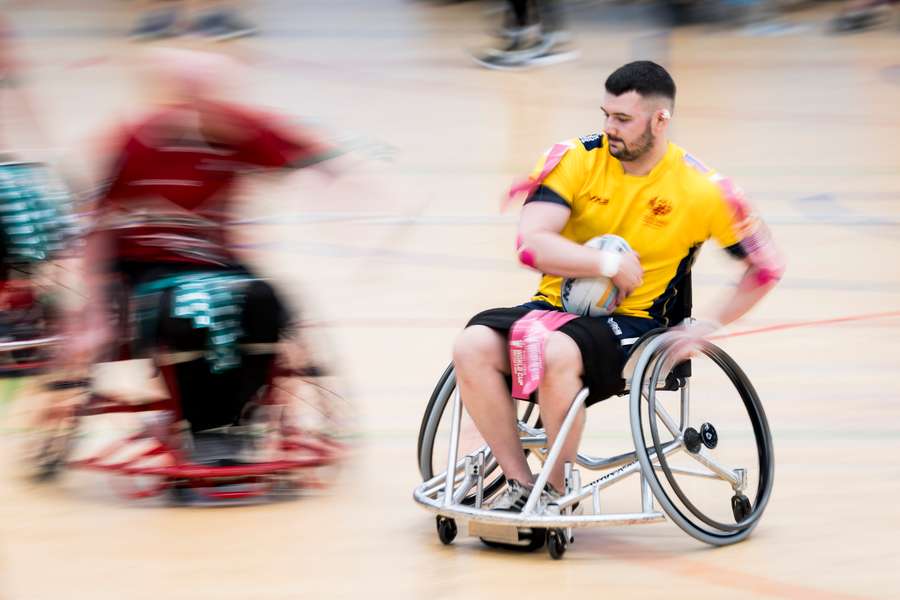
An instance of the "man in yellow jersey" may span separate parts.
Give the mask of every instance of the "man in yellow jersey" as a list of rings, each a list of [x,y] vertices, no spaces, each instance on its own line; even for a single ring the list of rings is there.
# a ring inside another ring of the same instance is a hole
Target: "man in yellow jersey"
[[[518,253],[520,262],[544,274],[533,301],[519,307],[492,309],[476,315],[456,340],[453,355],[458,384],[465,407],[492,450],[509,482],[505,493],[493,502],[494,509],[522,510],[534,479],[521,450],[508,384],[510,367],[506,340],[513,325],[532,310],[561,310],[560,288],[563,278],[610,277],[620,291],[621,302],[610,317],[576,317],[545,337],[543,359],[544,371],[537,390],[542,421],[552,445],[575,395],[584,385],[590,388],[589,406],[622,390],[621,373],[629,347],[643,333],[667,324],[667,306],[686,279],[701,244],[711,237],[747,267],[733,294],[708,319],[683,329],[685,340],[697,339],[740,317],[774,287],[783,270],[765,226],[753,215],[736,186],[667,139],[666,133],[674,108],[675,84],[664,68],[648,60],[626,64],[608,76],[602,109],[607,119],[603,132],[556,145],[544,156],[529,179],[528,194],[519,223]],[[583,410],[568,438],[543,498],[548,504],[563,487],[563,463],[574,460],[584,424]],[[628,254],[599,251],[581,244],[605,233],[623,237],[635,252]]]

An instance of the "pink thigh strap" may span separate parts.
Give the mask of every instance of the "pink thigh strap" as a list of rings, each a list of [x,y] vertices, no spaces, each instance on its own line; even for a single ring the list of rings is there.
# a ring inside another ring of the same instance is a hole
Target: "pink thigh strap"
[[[512,381],[512,397],[519,399],[527,399],[533,391],[537,389],[543,375],[544,367],[544,345],[549,334],[578,316],[573,314],[554,310],[532,310],[513,324],[509,336],[509,352]]]

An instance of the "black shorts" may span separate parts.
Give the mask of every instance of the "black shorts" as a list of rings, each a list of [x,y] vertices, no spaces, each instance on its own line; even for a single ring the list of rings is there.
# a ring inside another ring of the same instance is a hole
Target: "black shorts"
[[[172,371],[173,377],[166,378],[170,393],[178,402],[183,416],[189,423],[193,433],[237,423],[247,402],[256,396],[269,381],[274,357],[268,354],[248,354],[241,357],[240,367],[214,373],[204,357],[162,368]],[[138,356],[162,345],[177,352],[208,349],[209,330],[195,327],[190,319],[172,316],[173,291],[167,290],[157,294],[148,295],[144,300],[155,317],[147,331],[134,342]],[[242,310],[240,343],[276,343],[288,322],[288,313],[275,291],[266,281],[258,280],[249,284],[245,290]],[[130,262],[119,264],[117,270],[126,280],[129,290],[142,283],[197,270],[197,265],[158,264]]]
[[[616,315],[608,317],[578,317],[564,324],[558,331],[567,335],[575,342],[581,353],[584,367],[582,376],[583,384],[591,390],[586,405],[593,404],[621,392],[625,387],[622,372],[631,347],[641,335],[662,326],[653,319]],[[466,326],[483,325],[507,335],[514,323],[532,310],[562,310],[544,302],[530,302],[520,306],[491,309],[482,312],[473,317]]]

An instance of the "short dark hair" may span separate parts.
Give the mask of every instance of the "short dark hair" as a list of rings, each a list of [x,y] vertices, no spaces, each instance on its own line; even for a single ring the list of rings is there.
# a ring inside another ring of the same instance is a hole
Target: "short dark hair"
[[[642,96],[662,96],[674,102],[676,87],[674,81],[668,72],[660,65],[651,61],[636,61],[624,65],[616,70],[606,79],[605,88],[611,94],[618,96],[633,90]]]

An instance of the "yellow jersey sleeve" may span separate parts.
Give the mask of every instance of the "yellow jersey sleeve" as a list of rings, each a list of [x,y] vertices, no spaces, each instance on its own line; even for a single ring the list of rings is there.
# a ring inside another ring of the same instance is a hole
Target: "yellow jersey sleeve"
[[[581,143],[576,139],[557,144],[550,149],[540,158],[529,177],[540,184],[525,202],[540,201],[547,201],[567,205],[570,209],[574,200],[581,189],[586,172],[584,166],[584,156],[585,152]]]

